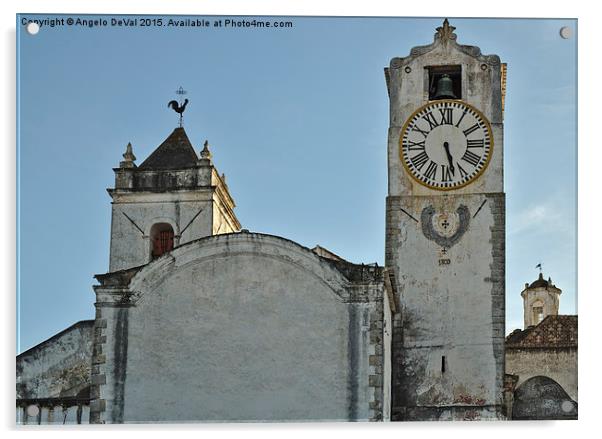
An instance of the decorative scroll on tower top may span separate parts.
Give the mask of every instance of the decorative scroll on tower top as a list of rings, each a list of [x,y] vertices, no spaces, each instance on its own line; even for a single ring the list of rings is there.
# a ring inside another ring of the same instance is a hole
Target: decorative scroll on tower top
[[[456,27],[450,25],[448,19],[446,18],[441,26],[436,28],[437,33],[435,34],[435,38],[440,40],[445,43],[447,40],[456,40],[457,37],[454,31]]]

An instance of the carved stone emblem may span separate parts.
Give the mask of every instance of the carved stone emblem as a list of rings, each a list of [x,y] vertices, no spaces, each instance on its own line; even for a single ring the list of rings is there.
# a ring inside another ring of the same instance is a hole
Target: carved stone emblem
[[[421,214],[421,218],[422,232],[426,238],[435,242],[445,248],[449,248],[459,241],[468,228],[470,219],[469,209],[465,206],[461,204],[455,212],[446,212],[436,213],[434,208],[431,206],[424,208]]]

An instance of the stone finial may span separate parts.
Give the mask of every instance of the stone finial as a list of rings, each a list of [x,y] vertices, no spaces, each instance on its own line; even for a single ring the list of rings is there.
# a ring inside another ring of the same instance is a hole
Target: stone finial
[[[204,145],[204,147],[200,154],[202,159],[206,159],[210,160],[212,156],[212,155],[209,149],[209,145],[208,140],[205,140]]]
[[[222,173],[220,177],[222,182],[226,189],[228,189],[228,185],[226,181],[226,177],[225,173]]]
[[[135,154],[134,156],[133,151],[131,143],[128,143],[126,147],[126,151],[125,152],[122,156],[123,156],[124,160],[120,162],[120,167],[125,168],[129,168],[136,167],[135,163],[134,162],[136,159]]]
[[[444,42],[448,40],[455,40],[457,36],[454,34],[455,27],[450,25],[448,19],[446,18],[441,26],[436,28],[437,33],[435,34],[436,38]]]

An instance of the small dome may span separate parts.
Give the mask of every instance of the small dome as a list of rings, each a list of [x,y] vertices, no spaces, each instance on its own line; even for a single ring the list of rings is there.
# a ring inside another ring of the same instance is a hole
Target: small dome
[[[549,286],[553,286],[550,282],[545,280],[542,273],[540,273],[538,279],[529,285],[529,289],[535,288],[539,288],[543,287],[544,288],[548,288]]]

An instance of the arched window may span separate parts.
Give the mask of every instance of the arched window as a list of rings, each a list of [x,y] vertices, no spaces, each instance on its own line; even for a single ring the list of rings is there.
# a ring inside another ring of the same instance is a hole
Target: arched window
[[[532,306],[533,324],[536,325],[540,323],[543,319],[544,315],[543,307],[543,303],[541,301],[537,301],[532,304]]]
[[[151,258],[155,259],[172,250],[174,246],[174,231],[170,224],[164,223],[157,223],[152,226],[151,231]]]

